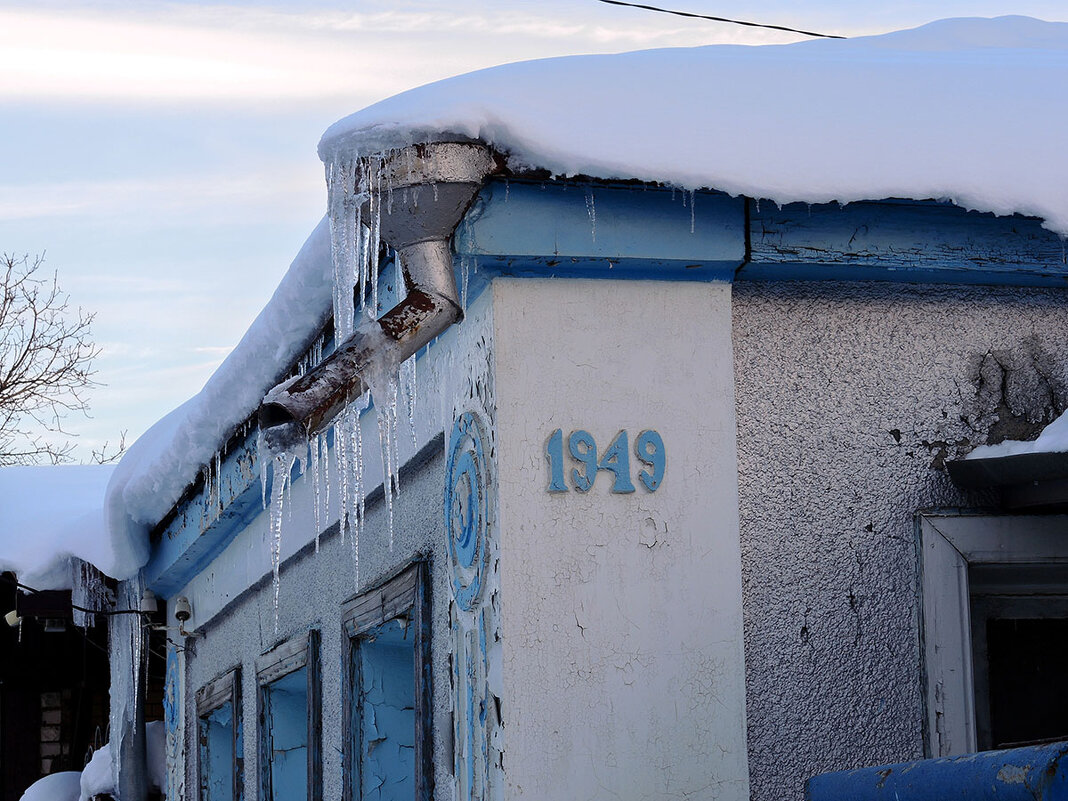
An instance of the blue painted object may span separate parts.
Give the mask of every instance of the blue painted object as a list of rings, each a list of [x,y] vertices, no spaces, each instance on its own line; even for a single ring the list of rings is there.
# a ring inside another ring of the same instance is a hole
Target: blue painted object
[[[651,492],[655,492],[663,479],[666,468],[666,450],[661,436],[654,430],[645,430],[640,433],[635,443],[635,451],[637,458],[652,469],[651,473],[645,470],[639,471],[639,478],[645,487]]]
[[[622,429],[607,449],[597,466],[599,470],[610,471],[614,476],[612,488],[612,493],[625,494],[632,493],[636,490],[630,478],[630,464],[627,432]]]
[[[447,542],[453,571],[454,596],[462,609],[470,610],[481,593],[485,559],[488,504],[487,491],[487,470],[481,426],[473,412],[466,412],[456,420],[450,439],[450,449],[446,472],[444,507]]]
[[[824,774],[810,778],[806,784],[806,801],[1053,801],[1068,799],[1068,741],[1054,744],[995,751]]]
[[[570,470],[570,478],[575,490],[584,493],[591,491],[600,470],[613,474],[611,492],[618,494],[629,494],[636,491],[630,475],[631,467],[628,432],[621,429],[599,460],[596,442],[589,432],[581,429],[572,432],[568,438],[568,449],[571,456],[581,466]],[[655,430],[644,430],[635,442],[634,452],[638,459],[653,470],[639,470],[639,478],[648,491],[655,492],[662,481],[666,465],[666,455],[663,440]],[[547,489],[548,493],[566,493],[562,429],[556,429],[547,440],[546,455],[549,466],[550,480]]]
[[[568,439],[568,448],[572,457],[583,466],[581,470],[577,468],[571,470],[572,483],[577,491],[584,493],[590,490],[595,480],[598,469],[596,445],[595,441],[590,433],[584,430],[578,430],[571,433]]]
[[[562,430],[558,428],[551,435],[546,446],[546,455],[549,463],[550,473],[550,482],[547,491],[551,493],[566,493],[568,489],[564,481]]]
[[[354,696],[356,704],[355,713],[359,722],[359,792],[352,797],[361,801],[401,801],[415,798],[415,748],[416,730],[415,701],[415,634],[407,618],[395,618],[361,634],[355,642],[359,681],[359,686]]]

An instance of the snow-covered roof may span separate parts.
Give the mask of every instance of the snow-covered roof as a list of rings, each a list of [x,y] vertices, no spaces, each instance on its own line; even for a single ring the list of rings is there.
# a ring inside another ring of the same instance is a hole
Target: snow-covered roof
[[[375,104],[331,126],[319,144],[320,155],[327,162],[421,142],[462,138],[480,139],[507,155],[512,169],[541,168],[556,174],[656,181],[690,189],[709,188],[784,202],[906,198],[949,198],[966,207],[1001,213],[1018,212],[1042,217],[1049,228],[1068,235],[1068,165],[1063,144],[1068,112],[1062,100],[1068,81],[1068,25],[1019,17],[947,20],[882,36],[757,47],[723,46],[560,58],[510,64],[430,84]],[[270,302],[201,392],[142,436],[124,457],[108,488],[107,513],[114,538],[133,542],[163,517],[231,433],[256,409],[262,397],[314,337],[330,307],[332,280],[328,228],[324,220],[308,240]]]
[[[508,155],[512,168],[537,167],[558,174],[664,182],[688,189],[709,188],[777,201],[825,202],[891,198],[948,198],[965,207],[1004,214],[1015,212],[1042,217],[1050,229],[1068,235],[1068,162],[1064,149],[1068,112],[1063,100],[1068,82],[1068,25],[1018,16],[946,20],[910,30],[846,40],[816,40],[777,46],[713,46],[559,58],[510,64],[448,79],[394,96],[337,122],[324,134],[318,150],[324,161],[453,136],[480,139]]]
[[[270,300],[232,352],[209,379],[200,392],[160,420],[132,445],[120,462],[107,489],[106,512],[114,539],[145,542],[142,560],[126,578],[133,574],[148,557],[147,532],[171,509],[202,468],[225,443],[227,437],[257,409],[264,395],[307,349],[324,324],[332,302],[333,268],[330,253],[329,226],[324,218],[308,238]]]
[[[113,538],[106,524],[104,512],[105,489],[114,470],[115,465],[59,465],[55,466],[13,466],[0,468],[0,570],[15,572],[22,582],[37,589],[60,589],[72,587],[69,557],[74,556],[95,565],[107,575],[118,576],[135,572],[143,561],[147,544],[139,537],[132,542]]]

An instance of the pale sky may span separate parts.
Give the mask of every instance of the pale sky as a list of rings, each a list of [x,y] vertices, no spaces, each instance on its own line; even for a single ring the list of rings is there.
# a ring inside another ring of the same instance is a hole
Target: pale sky
[[[721,43],[785,43],[805,37],[617,7],[590,0],[350,0],[230,2],[81,2],[0,0],[0,137],[0,252],[45,254],[74,304],[96,313],[93,338],[104,350],[96,364],[101,386],[91,394],[92,419],[71,417],[66,427],[79,435],[80,458],[126,429],[129,441],[201,387],[259,311],[325,208],[323,169],[315,153],[319,136],[330,123],[377,100],[437,79],[509,61],[573,54]],[[842,2],[659,0],[653,5],[851,36],[912,27],[943,17],[1024,14],[1048,20],[1068,20],[1064,0],[884,0],[877,4]]]

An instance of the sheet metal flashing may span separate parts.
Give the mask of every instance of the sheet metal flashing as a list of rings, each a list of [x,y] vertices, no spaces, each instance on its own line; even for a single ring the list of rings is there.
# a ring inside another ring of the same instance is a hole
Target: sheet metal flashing
[[[1068,452],[1021,454],[981,459],[964,459],[947,462],[947,466],[953,482],[962,489],[997,489],[1000,493],[1003,505],[1009,508],[1040,507],[1052,507],[1068,503]]]

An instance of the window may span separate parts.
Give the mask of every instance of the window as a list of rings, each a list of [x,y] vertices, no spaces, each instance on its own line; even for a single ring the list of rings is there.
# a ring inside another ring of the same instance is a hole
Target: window
[[[949,756],[978,750],[1026,744],[1068,736],[1066,705],[1059,690],[1068,682],[1065,639],[1068,626],[1068,516],[984,516],[919,515],[921,558],[922,639],[926,711],[925,744],[929,756]]]
[[[351,745],[346,761],[346,800],[351,801],[429,801],[433,796],[430,721],[429,603],[424,563],[416,563],[388,582],[353,599],[343,607],[342,621],[349,639],[345,710],[347,741]]]
[[[319,638],[317,630],[282,643],[257,660],[257,681],[259,688],[260,731],[259,750],[261,798],[271,801],[321,801],[322,793],[319,653]]]
[[[196,704],[198,723],[200,801],[238,801],[242,800],[243,755],[241,697],[240,692],[240,668],[235,668],[202,687],[196,694]]]

